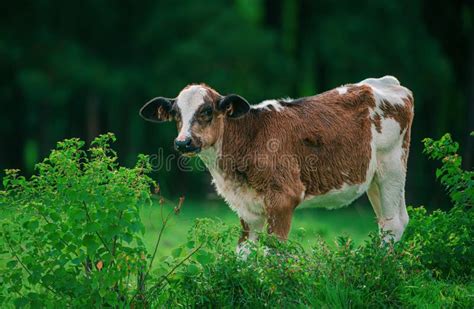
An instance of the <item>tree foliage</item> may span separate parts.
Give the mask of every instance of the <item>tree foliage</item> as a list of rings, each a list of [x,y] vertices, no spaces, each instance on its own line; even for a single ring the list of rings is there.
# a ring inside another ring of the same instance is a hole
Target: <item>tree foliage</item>
[[[157,153],[161,147],[164,157],[173,153],[171,142],[176,133],[173,124],[155,125],[142,122],[136,114],[140,106],[151,97],[160,96],[174,97],[186,84],[204,81],[222,93],[239,93],[253,103],[269,98],[311,95],[346,83],[355,82],[370,76],[395,75],[415,93],[416,109],[408,186],[409,198],[423,200],[434,195],[425,193],[432,185],[432,180],[426,176],[430,166],[421,159],[420,137],[438,135],[448,130],[458,137],[463,136],[469,123],[468,110],[473,103],[469,96],[473,88],[469,78],[474,66],[470,56],[472,52],[473,9],[471,5],[438,1],[369,1],[363,5],[352,1],[277,1],[214,0],[202,2],[190,1],[114,1],[83,1],[76,3],[49,0],[45,1],[11,1],[2,5],[0,13],[0,98],[2,105],[0,127],[2,147],[9,150],[0,152],[0,164],[4,167],[20,167],[31,173],[35,161],[47,154],[57,141],[75,135],[90,141],[100,133],[112,131],[121,137],[117,147],[123,155],[122,161],[131,165],[138,152]],[[174,159],[169,170],[158,174],[164,191],[195,196],[208,189],[208,178],[191,173],[184,178]],[[471,157],[465,157],[466,164],[472,163]],[[180,184],[179,189],[174,185],[177,178]]]

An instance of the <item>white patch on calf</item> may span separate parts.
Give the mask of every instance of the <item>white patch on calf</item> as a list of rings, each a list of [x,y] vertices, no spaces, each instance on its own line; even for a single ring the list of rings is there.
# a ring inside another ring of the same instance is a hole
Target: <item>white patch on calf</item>
[[[229,179],[222,174],[222,172],[216,169],[210,169],[210,172],[213,177],[213,182],[219,195],[221,195],[235,212],[247,223],[251,225],[260,221],[264,215],[264,205],[263,198],[257,194],[254,190],[246,185],[241,184],[231,179]]]
[[[270,106],[274,108],[275,110],[279,112],[283,110],[285,108],[276,100],[266,100],[258,104],[251,106],[251,108],[256,109],[264,109],[270,111]]]
[[[181,111],[182,127],[176,140],[184,140],[191,135],[190,131],[191,121],[194,115],[197,110],[204,102],[204,98],[207,94],[207,90],[203,87],[199,85],[193,85],[181,91],[177,98],[177,105],[180,111]]]
[[[406,176],[406,172],[402,158],[403,154],[402,143],[404,139],[400,138],[392,148],[380,151],[378,153],[377,179],[378,185],[381,189],[381,199],[382,215],[379,219],[379,226],[381,230],[390,231],[393,235],[395,241],[400,240],[408,220],[404,199],[404,185]],[[392,236],[388,236],[385,240],[392,238]]]
[[[240,218],[244,220],[248,224],[250,229],[249,234],[249,240],[257,240],[257,233],[261,231],[265,223],[265,214],[263,197],[255,192],[256,191],[244,184],[242,184],[226,176],[216,162],[221,152],[222,141],[218,141],[215,145],[207,149],[202,150],[199,156],[203,161],[211,174],[213,179],[212,181],[218,194],[223,197],[232,210],[236,212]]]
[[[381,126],[381,133],[377,132],[373,133],[375,137],[375,142],[377,146],[377,150],[382,151],[395,147],[399,147],[398,143],[401,139],[401,129],[400,125],[397,121],[392,118],[381,118],[380,124]]]
[[[346,206],[350,204],[356,199],[362,195],[365,191],[365,184],[351,185],[344,183],[341,187],[337,189],[333,189],[326,193],[321,195],[315,196],[310,195],[306,196],[305,202],[298,207],[302,209],[305,208],[318,208],[335,209],[340,208]]]
[[[408,89],[400,85],[399,81],[395,77],[391,76],[385,76],[381,78],[369,78],[362,81],[355,85],[366,85],[370,86],[373,92],[374,97],[375,101],[375,108],[370,110],[370,114],[372,121],[376,115],[383,117],[384,113],[381,108],[382,102],[384,101],[390,104],[395,105],[405,105],[404,99],[412,96],[412,92]]]
[[[380,106],[383,100],[384,100],[392,104],[396,104],[403,105],[406,103],[402,100],[412,95],[410,90],[400,85],[399,81],[395,77],[391,76],[385,76],[381,78],[369,78],[362,81],[355,85],[367,85],[371,87],[373,91],[376,102],[376,107]]]
[[[341,86],[343,87],[339,87],[335,89],[337,90],[339,95],[342,95],[347,93],[348,88],[345,86]]]

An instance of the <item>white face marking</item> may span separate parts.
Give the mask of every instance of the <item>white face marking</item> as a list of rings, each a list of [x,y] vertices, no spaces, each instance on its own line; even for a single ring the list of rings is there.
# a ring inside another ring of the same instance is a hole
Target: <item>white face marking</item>
[[[184,140],[191,136],[190,127],[191,129],[191,121],[194,115],[197,110],[204,102],[204,98],[207,94],[207,90],[203,87],[199,85],[193,85],[181,91],[177,98],[177,105],[181,113],[182,127],[176,140]]]
[[[346,86],[343,86],[336,89],[338,91],[339,95],[342,95],[348,92],[346,91],[348,90]]]
[[[256,109],[264,109],[270,111],[270,106],[271,106],[278,112],[282,111],[285,108],[276,100],[266,100],[258,104],[251,106],[251,108]]]

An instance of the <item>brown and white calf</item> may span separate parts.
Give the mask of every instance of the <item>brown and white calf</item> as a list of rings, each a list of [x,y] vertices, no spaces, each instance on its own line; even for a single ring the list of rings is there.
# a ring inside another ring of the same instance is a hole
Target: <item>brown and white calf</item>
[[[298,99],[268,100],[256,105],[251,105],[239,95],[223,96],[207,85],[197,84],[186,86],[175,99],[158,97],[145,104],[139,114],[146,120],[157,122],[174,119],[177,123],[179,134],[175,141],[175,148],[184,154],[198,154],[208,167],[217,191],[240,217],[243,233],[239,243],[247,239],[255,240],[257,233],[267,224],[268,232],[276,234],[280,239],[286,239],[289,233],[294,209],[304,201],[311,199],[310,206],[336,208],[347,205],[366,192],[376,214],[380,229],[390,231],[395,241],[399,240],[409,220],[406,209],[404,193],[410,138],[410,130],[414,113],[413,97],[411,91],[401,85],[397,79],[389,75],[378,79],[370,78],[355,84],[349,84],[318,95]]]

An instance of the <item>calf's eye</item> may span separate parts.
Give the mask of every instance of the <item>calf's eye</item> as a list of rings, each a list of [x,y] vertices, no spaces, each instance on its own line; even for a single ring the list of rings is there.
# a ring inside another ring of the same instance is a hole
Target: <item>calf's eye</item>
[[[203,109],[201,113],[203,116],[208,118],[212,116],[213,110],[212,112],[212,108],[206,108],[204,109]]]

